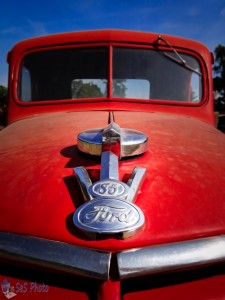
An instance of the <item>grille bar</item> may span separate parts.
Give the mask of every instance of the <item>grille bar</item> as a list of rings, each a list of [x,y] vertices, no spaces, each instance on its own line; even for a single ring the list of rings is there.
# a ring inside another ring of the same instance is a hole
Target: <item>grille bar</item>
[[[91,249],[72,245],[60,242],[54,241],[33,237],[3,232],[0,232],[0,258],[6,258],[13,262],[30,263],[37,266],[47,267],[50,269],[68,272],[75,275],[88,277],[106,281],[109,277],[110,262],[111,258],[111,253]]]
[[[177,270],[181,270],[192,267],[199,267],[217,263],[220,262],[225,261],[225,236],[220,236],[218,237],[214,237],[175,243],[160,245],[126,251],[117,254],[119,275],[120,279],[166,272]]]

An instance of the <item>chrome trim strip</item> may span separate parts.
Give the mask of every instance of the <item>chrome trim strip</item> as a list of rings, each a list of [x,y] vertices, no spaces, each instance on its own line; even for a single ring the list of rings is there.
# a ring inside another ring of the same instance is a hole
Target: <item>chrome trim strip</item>
[[[199,267],[225,261],[225,236],[221,236],[219,237],[205,238],[183,242],[172,243],[158,246],[154,246],[122,252],[117,254],[119,275],[120,279],[159,273],[177,270],[180,270],[192,267]]]
[[[109,280],[109,273],[111,257],[111,253],[72,245],[65,243],[27,236],[3,232],[0,232],[0,259],[7,259],[12,262],[19,262],[63,272],[67,272],[76,275],[102,280]],[[225,261],[225,236],[214,237],[174,243],[131,250],[117,253],[117,259],[119,278],[124,279],[132,277],[163,273],[171,271],[182,270],[193,267],[198,267],[205,266]]]
[[[109,277],[109,272],[111,257],[111,253],[100,251],[78,246],[76,246],[65,243],[27,236],[3,232],[0,232],[0,258],[7,259],[13,262],[17,262],[26,263],[47,268],[45,267],[55,270],[68,272],[76,275],[89,277],[101,280],[107,280]]]

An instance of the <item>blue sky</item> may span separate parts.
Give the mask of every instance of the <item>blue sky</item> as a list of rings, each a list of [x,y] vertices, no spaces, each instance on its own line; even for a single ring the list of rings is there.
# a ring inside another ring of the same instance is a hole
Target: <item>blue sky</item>
[[[225,0],[194,0],[182,1],[175,0],[171,1],[161,0],[99,0],[44,0],[35,1],[29,0],[2,0],[0,6],[0,85],[7,86],[7,76],[8,68],[5,60],[7,53],[12,47],[18,41],[32,37],[62,32],[75,31],[93,29],[124,29],[163,33],[165,34],[176,35],[200,41],[207,45],[212,52],[219,43],[225,45]]]

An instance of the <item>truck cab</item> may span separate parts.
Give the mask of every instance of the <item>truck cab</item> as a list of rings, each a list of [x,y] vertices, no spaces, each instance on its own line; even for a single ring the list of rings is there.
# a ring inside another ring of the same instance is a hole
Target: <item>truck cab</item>
[[[0,133],[0,186],[1,190],[0,203],[0,280],[3,294],[8,298],[16,296],[31,299],[122,299],[224,299],[225,261],[225,135],[215,128],[213,105],[212,66],[212,55],[206,46],[196,41],[161,34],[119,30],[97,30],[52,35],[21,41],[8,53],[9,75],[8,124]]]

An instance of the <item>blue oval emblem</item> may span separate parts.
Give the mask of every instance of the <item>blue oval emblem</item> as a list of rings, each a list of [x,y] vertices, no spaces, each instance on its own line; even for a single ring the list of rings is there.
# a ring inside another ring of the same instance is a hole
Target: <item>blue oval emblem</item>
[[[135,205],[128,202],[122,200],[108,199],[96,199],[88,202],[79,207],[74,214],[73,219],[74,224],[79,228],[86,231],[91,232],[98,233],[113,234],[130,231],[135,231],[139,228],[144,224],[144,216],[141,210]]]

